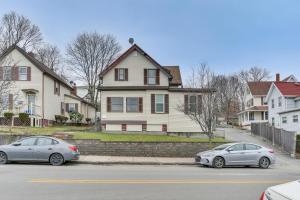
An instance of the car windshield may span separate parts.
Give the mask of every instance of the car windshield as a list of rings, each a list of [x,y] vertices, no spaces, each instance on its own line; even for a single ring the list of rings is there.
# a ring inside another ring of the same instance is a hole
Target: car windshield
[[[214,150],[223,150],[230,146],[229,144],[224,144],[219,146],[218,146],[213,149]]]

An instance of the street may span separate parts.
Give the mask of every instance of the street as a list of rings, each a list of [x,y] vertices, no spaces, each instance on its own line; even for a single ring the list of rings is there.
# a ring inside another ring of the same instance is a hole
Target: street
[[[0,183],[1,199],[10,200],[26,199],[35,200],[70,199],[74,200],[78,199],[93,200],[103,199],[112,200],[118,199],[122,200],[145,199],[162,199],[166,200],[183,199],[219,200],[221,199],[236,200],[240,199],[247,200],[259,199],[259,195],[269,186],[289,181],[294,180],[300,177],[300,170],[276,166],[266,170],[255,168],[231,168],[217,169],[194,166],[166,166],[126,165],[91,165],[69,164],[58,167],[40,164],[10,164],[0,166]]]

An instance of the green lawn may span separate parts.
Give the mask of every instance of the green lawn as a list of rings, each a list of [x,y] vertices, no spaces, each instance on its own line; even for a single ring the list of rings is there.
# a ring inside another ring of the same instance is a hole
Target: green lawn
[[[131,142],[208,142],[208,139],[204,138],[192,138],[173,136],[162,135],[140,134],[128,133],[120,134],[116,134],[99,132],[95,132],[89,127],[64,126],[54,126],[50,127],[41,128],[25,127],[16,127],[12,128],[12,134],[39,135],[51,135],[58,132],[67,134],[72,135],[74,139],[99,139],[102,141],[110,141]],[[11,134],[8,127],[0,127],[0,134]],[[215,138],[211,141],[216,142],[225,142],[224,138]]]

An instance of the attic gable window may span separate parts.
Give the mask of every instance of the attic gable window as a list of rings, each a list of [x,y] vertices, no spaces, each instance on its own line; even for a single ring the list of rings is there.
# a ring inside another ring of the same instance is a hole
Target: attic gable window
[[[12,80],[12,68],[10,67],[3,67],[3,80],[9,81]]]
[[[158,69],[144,69],[144,85],[159,85],[160,83],[160,70]]]
[[[19,80],[25,80],[23,81],[27,80],[27,67],[19,67]]]
[[[128,68],[116,68],[115,71],[115,81],[128,81]]]

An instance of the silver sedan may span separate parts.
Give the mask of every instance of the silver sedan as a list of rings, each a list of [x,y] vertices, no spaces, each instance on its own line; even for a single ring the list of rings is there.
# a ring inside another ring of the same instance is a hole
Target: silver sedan
[[[36,136],[32,137],[27,137],[8,145],[0,145],[0,164],[5,164],[11,161],[29,161],[44,162],[48,162],[53,165],[61,165],[67,161],[78,160],[80,154],[76,146],[70,144],[62,140],[56,138],[40,136]]]
[[[233,165],[242,166],[258,166],[262,168],[268,168],[270,165],[275,163],[275,159],[274,150],[266,148],[256,144],[248,143],[227,143],[229,144],[224,144],[217,147],[209,151],[201,152],[196,155],[195,162],[199,164],[204,165],[211,166],[217,168],[221,168],[225,166],[235,166]]]

